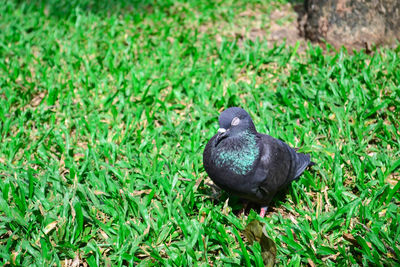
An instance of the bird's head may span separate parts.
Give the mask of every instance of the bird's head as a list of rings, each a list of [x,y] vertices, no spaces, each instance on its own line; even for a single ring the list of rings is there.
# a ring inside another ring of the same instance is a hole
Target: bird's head
[[[219,119],[219,124],[220,128],[218,129],[218,133],[215,146],[225,138],[233,137],[237,136],[244,132],[257,133],[253,122],[250,116],[244,109],[237,107],[232,107],[225,110],[220,114]]]

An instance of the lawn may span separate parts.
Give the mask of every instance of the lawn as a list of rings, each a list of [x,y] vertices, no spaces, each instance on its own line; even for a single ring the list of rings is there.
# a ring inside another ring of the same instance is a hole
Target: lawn
[[[2,2],[0,9],[0,265],[82,266],[117,266],[122,265],[161,266],[227,266],[262,265],[259,243],[249,244],[242,232],[251,220],[260,220],[277,247],[276,262],[278,266],[373,266],[392,266],[400,264],[400,170],[400,49],[377,49],[371,54],[331,49],[303,43],[296,45],[274,44],[263,38],[255,38],[248,32],[253,28],[270,30],[270,13],[294,1],[228,1],[70,1],[15,1]],[[276,199],[265,218],[260,218],[256,209],[240,215],[241,203],[225,194],[214,191],[202,165],[202,154],[205,144],[218,130],[217,115],[229,106],[241,106],[250,113],[259,132],[267,133],[309,153],[316,164],[291,185],[283,198]],[[292,18],[283,18],[280,23],[286,23]]]

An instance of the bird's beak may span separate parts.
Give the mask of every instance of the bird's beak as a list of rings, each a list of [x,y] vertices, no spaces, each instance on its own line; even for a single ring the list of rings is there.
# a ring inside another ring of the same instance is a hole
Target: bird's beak
[[[226,131],[226,129],[224,128],[219,128],[218,131],[219,134],[225,133]]]
[[[218,134],[216,138],[216,141],[215,146],[217,146],[221,140],[225,138],[227,135],[227,130],[224,128],[219,128],[218,130]]]

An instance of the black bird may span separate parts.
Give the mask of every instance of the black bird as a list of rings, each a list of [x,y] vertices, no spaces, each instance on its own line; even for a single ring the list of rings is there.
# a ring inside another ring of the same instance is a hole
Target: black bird
[[[231,107],[222,112],[219,117],[219,132],[210,139],[205,148],[203,155],[203,163],[206,171],[215,184],[227,192],[262,205],[260,216],[264,217],[268,204],[277,192],[285,187],[300,176],[307,167],[314,164],[310,159],[309,155],[298,153],[288,145],[282,141],[274,138],[268,135],[258,133],[250,116],[243,108]]]

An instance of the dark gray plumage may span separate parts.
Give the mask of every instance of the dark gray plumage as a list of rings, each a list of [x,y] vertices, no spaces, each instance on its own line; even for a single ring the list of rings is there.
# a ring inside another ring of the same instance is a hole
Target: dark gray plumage
[[[299,177],[308,166],[313,164],[310,160],[310,156],[302,153],[298,153],[292,148],[283,142],[268,135],[258,133],[249,114],[243,109],[236,107],[232,107],[227,109],[220,114],[219,119],[220,128],[217,134],[210,139],[205,148],[203,155],[203,163],[206,171],[215,184],[228,192],[265,206],[269,203],[277,191],[282,189],[294,180]]]

